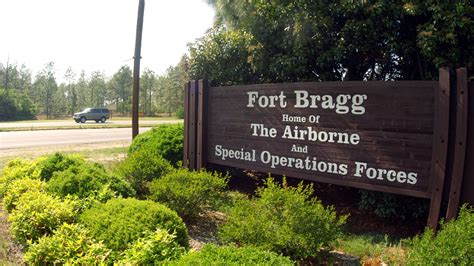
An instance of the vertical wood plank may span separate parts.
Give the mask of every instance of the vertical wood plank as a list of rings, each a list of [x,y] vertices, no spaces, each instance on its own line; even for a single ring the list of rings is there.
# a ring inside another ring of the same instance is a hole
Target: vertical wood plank
[[[435,106],[436,110],[435,121],[435,132],[433,140],[433,149],[431,175],[432,184],[431,185],[431,200],[428,220],[427,224],[431,229],[435,230],[437,229],[441,205],[444,182],[446,166],[448,143],[449,127],[449,111],[450,89],[450,78],[449,71],[446,67],[439,70],[439,85],[437,89]]]
[[[198,112],[197,129],[197,166],[196,164],[197,170],[200,170],[206,166],[205,158],[206,158],[205,150],[206,144],[205,127],[206,129],[206,114],[207,116],[206,107],[207,103],[206,99],[207,87],[207,82],[204,80],[199,80],[198,83],[198,101],[197,108]]]
[[[456,100],[456,130],[454,159],[454,163],[452,175],[446,219],[449,220],[456,217],[458,211],[464,171],[464,166],[466,151],[466,144],[468,116],[468,89],[467,72],[466,68],[461,68],[456,70],[457,77],[456,88],[457,95]]]
[[[189,167],[189,140],[190,136],[189,131],[190,130],[189,119],[190,115],[189,114],[190,110],[189,106],[190,102],[189,100],[190,86],[190,82],[186,82],[184,86],[184,132],[183,153],[183,160],[182,165],[185,169]]]
[[[190,107],[189,128],[190,126],[189,135],[189,170],[196,170],[196,142],[197,138],[196,133],[197,129],[196,125],[197,115],[197,97],[198,83],[196,80],[192,80],[190,86],[190,93],[189,97],[190,101]]]

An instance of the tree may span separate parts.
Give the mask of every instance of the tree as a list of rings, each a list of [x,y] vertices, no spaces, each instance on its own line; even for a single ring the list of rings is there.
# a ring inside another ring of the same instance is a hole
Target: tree
[[[191,50],[193,78],[212,77],[216,84],[226,83],[224,77],[231,76],[231,83],[238,83],[239,78],[243,83],[266,82],[345,80],[389,80],[412,79],[437,79],[438,68],[444,66],[455,67],[466,66],[472,69],[473,63],[472,55],[473,51],[472,42],[474,28],[471,14],[472,8],[468,0],[445,3],[431,2],[412,3],[408,2],[403,3],[390,1],[340,1],[328,3],[319,1],[298,0],[294,1],[241,1],[213,0],[208,2],[216,8],[218,26],[193,45]],[[231,38],[223,38],[234,33],[239,35],[248,34],[248,42],[241,42]],[[214,52],[215,58],[205,56],[210,51],[223,51],[222,55]],[[248,68],[246,62],[251,66],[253,79],[248,78]],[[229,61],[227,69],[221,67],[223,61]],[[246,55],[231,53],[237,51],[245,51]],[[225,73],[216,74],[217,66]],[[219,63],[213,68],[214,61]]]
[[[44,69],[40,71],[37,75],[35,79],[34,85],[34,91],[36,96],[37,102],[47,118],[51,118],[54,112],[55,104],[55,96],[57,89],[57,84],[54,75],[55,74],[54,69],[54,62],[50,62],[45,65]]]
[[[74,84],[75,78],[75,74],[71,67],[68,67],[65,74],[64,78],[68,81],[68,84],[67,95],[70,100],[70,108],[69,112],[72,114],[76,113],[77,107],[77,98],[76,85]]]
[[[154,72],[148,68],[145,68],[141,76],[140,81],[140,110],[146,114],[146,115],[151,116],[152,114],[152,100],[153,92],[155,89],[156,83],[157,81],[156,76]]]
[[[105,76],[102,72],[98,71],[96,71],[91,74],[90,82],[89,80],[90,105],[91,107],[96,106],[96,107],[100,107],[104,105],[107,97],[107,87],[106,83]]]
[[[132,72],[129,66],[122,66],[113,76],[109,83],[109,88],[111,92],[111,95],[113,95],[115,104],[117,104],[118,110],[124,115],[131,110],[131,102],[132,80]]]

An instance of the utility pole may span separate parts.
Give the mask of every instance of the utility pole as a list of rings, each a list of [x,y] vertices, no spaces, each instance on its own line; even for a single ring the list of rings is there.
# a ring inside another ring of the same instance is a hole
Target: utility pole
[[[136,137],[139,133],[139,123],[138,119],[139,101],[139,82],[140,70],[141,48],[143,22],[144,12],[145,0],[139,0],[138,14],[137,23],[136,35],[135,50],[134,59],[133,82],[132,108],[132,139]]]

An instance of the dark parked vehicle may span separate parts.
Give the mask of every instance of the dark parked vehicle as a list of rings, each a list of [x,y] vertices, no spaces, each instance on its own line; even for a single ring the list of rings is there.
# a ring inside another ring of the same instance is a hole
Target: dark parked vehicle
[[[73,118],[78,124],[79,122],[84,123],[88,120],[95,120],[96,122],[97,123],[102,122],[100,123],[105,123],[107,119],[111,118],[110,117],[110,113],[108,109],[106,108],[87,108],[82,111],[73,115]]]

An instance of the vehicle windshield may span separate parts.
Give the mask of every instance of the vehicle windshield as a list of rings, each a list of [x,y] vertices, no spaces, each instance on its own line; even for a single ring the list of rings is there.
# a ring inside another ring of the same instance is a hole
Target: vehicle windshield
[[[89,112],[91,109],[92,108],[86,108],[81,112]]]

